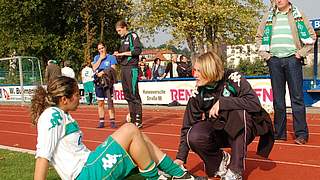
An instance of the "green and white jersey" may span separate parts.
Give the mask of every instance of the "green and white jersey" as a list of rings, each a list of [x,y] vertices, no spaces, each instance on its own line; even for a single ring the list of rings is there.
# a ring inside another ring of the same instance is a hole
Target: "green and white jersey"
[[[86,67],[82,69],[81,74],[83,84],[84,83],[89,82],[94,80],[93,75],[94,77],[94,74],[93,69],[87,66]]]
[[[66,113],[62,110],[56,107],[49,107],[42,113],[38,121],[37,127],[38,133],[36,151],[36,158],[40,157],[48,159],[62,179],[75,179],[78,175],[86,162],[89,155],[91,151],[82,143],[82,134],[77,123],[70,115]]]

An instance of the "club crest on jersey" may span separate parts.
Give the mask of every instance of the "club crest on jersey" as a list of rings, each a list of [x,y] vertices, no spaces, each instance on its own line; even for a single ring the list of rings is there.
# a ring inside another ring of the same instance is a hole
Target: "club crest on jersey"
[[[235,73],[231,73],[228,78],[239,85],[237,86],[240,87],[241,74],[240,76],[239,72],[233,72]]]
[[[59,111],[53,108],[53,112],[54,111],[51,116],[50,122],[51,124],[51,128],[50,126],[49,130],[58,126],[61,125],[63,119]]]
[[[196,86],[194,86],[194,88],[192,90],[191,97],[197,97],[195,96],[199,94],[199,92]]]

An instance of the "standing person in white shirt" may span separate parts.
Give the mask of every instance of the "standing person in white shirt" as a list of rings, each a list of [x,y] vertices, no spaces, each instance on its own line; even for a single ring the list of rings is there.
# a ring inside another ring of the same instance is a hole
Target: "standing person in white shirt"
[[[84,67],[81,72],[81,76],[84,89],[84,95],[86,102],[88,105],[92,105],[93,103],[94,84],[93,79],[94,81],[93,75],[94,77],[94,73],[92,68],[91,67],[91,63],[86,63],[82,66]]]
[[[69,66],[71,66],[71,62],[67,60],[67,61],[64,62],[64,66],[61,70],[61,72],[62,76],[66,76],[68,77],[75,78],[75,74],[74,70]]]
[[[190,173],[173,162],[171,158],[165,154],[144,134],[134,125],[130,123],[126,123],[113,133],[93,151],[89,150],[83,143],[83,134],[76,120],[71,117],[70,112],[76,110],[79,105],[80,94],[77,81],[73,78],[60,76],[49,83],[46,90],[41,86],[37,87],[31,101],[31,115],[32,123],[37,126],[37,138],[35,170],[34,175],[34,180],[46,180],[50,162],[54,167],[62,180],[99,180],[103,179],[114,180],[125,179],[135,168],[139,168],[139,175],[147,179],[152,180],[159,179],[158,169],[172,176],[170,179],[182,179],[186,180],[197,179],[199,180],[207,178],[193,176]]]

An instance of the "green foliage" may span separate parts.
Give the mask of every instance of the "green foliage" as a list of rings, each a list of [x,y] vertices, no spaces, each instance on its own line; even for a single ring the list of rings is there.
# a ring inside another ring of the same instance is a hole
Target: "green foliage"
[[[136,7],[136,12],[141,12],[132,16],[131,20],[135,26],[143,32],[153,33],[161,28],[165,29],[172,34],[176,43],[186,41],[192,53],[202,52],[206,49],[211,49],[219,53],[220,44],[236,44],[245,43],[254,39],[254,37],[258,23],[257,23],[260,16],[259,11],[264,7],[262,1],[258,0],[191,0],[142,0]]]
[[[236,69],[240,72],[244,73],[244,75],[250,76],[267,75],[268,75],[268,68],[265,63],[265,61],[258,58],[253,62],[252,62],[248,59],[241,59]]]
[[[6,57],[11,56],[15,51],[18,55],[29,56],[36,56],[42,60],[42,64],[46,64],[47,60],[52,59],[56,59],[61,61],[72,60],[72,66],[78,73],[81,69],[81,65],[86,59],[84,51],[87,50],[87,59],[91,60],[96,52],[96,43],[101,40],[105,41],[109,51],[113,51],[118,48],[118,36],[115,31],[114,26],[117,20],[125,18],[131,11],[131,0],[74,0],[70,1],[64,0],[14,0],[8,1],[4,0],[0,0],[0,57]],[[86,21],[84,14],[88,15],[88,21]]]
[[[306,79],[313,79],[314,74],[314,70],[313,61],[312,64],[309,64],[305,66],[303,66],[303,77]],[[319,62],[317,66],[319,72],[319,69],[320,71],[320,66]],[[318,72],[317,77],[318,79],[320,76],[320,75]]]

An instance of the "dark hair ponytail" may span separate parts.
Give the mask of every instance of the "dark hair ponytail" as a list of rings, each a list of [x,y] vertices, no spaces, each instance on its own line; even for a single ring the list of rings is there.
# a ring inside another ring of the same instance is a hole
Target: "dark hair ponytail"
[[[51,106],[58,106],[59,104],[60,98],[64,96],[68,98],[71,98],[78,88],[76,87],[78,86],[77,81],[73,78],[68,77],[64,76],[61,76],[51,81],[47,86],[47,91],[44,87],[40,86],[37,87],[31,101],[31,116],[32,124],[36,125],[41,114],[45,109]]]
[[[33,125],[36,125],[38,120],[38,119],[43,111],[51,105],[46,101],[47,96],[47,92],[45,88],[41,86],[38,86],[35,91],[35,93],[32,98],[31,103],[31,121]]]

